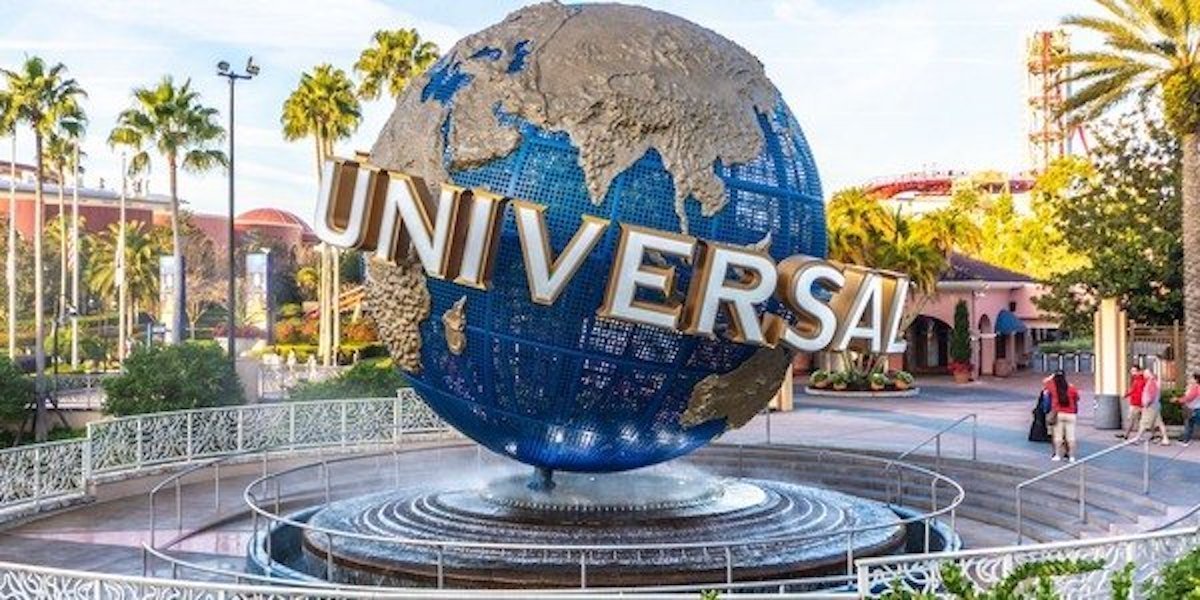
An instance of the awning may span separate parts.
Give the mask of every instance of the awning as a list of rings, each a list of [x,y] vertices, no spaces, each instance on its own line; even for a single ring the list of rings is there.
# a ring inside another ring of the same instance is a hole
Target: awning
[[[1024,322],[1010,311],[1006,310],[1001,310],[997,316],[995,324],[995,332],[1002,335],[1025,332],[1027,328]]]

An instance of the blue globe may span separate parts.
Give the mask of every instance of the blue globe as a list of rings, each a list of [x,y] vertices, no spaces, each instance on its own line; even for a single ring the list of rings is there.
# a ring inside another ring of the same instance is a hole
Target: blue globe
[[[567,244],[586,214],[614,222],[553,306],[532,304],[512,211],[505,216],[491,288],[485,292],[428,278],[432,309],[421,325],[421,370],[408,375],[414,388],[437,414],[462,433],[494,451],[531,465],[556,470],[607,472],[637,468],[678,457],[706,444],[727,429],[723,418],[687,427],[680,422],[694,387],[702,378],[731,371],[755,352],[755,348],[721,340],[687,336],[659,328],[597,318],[618,235],[617,222],[679,232],[682,222],[674,210],[675,185],[659,151],[651,149],[615,177],[599,204],[589,194],[577,149],[566,132],[546,130],[497,107],[494,118],[521,135],[514,151],[479,166],[447,171],[453,183],[545,205],[552,250],[557,253]],[[711,167],[725,187],[726,206],[708,217],[696,202],[686,202],[688,231],[697,238],[742,245],[763,245],[776,261],[798,253],[823,257],[827,251],[821,185],[809,146],[789,108],[781,100],[756,116],[764,143],[760,155],[737,165],[715,161]],[[508,47],[457,48],[417,81],[420,102],[452,106],[472,80],[463,70],[464,61],[503,61],[514,76],[527,66],[528,42]],[[461,354],[450,352],[440,316],[465,296],[467,345]],[[457,125],[451,116],[442,125],[443,137]],[[687,285],[688,268],[680,263],[681,286]],[[449,148],[442,165],[452,164]]]

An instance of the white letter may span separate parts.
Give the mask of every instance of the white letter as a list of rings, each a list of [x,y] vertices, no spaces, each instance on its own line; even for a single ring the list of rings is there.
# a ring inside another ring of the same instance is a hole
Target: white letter
[[[364,218],[370,211],[370,205],[374,197],[374,186],[372,178],[378,173],[377,169],[343,159],[334,158],[326,161],[322,169],[322,177],[314,222],[315,233],[323,241],[334,246],[344,248],[355,248],[365,240],[367,229],[364,225]],[[352,186],[347,194],[345,188],[348,184]]]
[[[513,201],[512,204],[522,250],[531,298],[534,303],[552,305],[584,260],[601,238],[609,221],[588,215],[583,215],[581,225],[567,245],[551,263],[552,254],[544,214],[546,207],[522,201]]]
[[[834,337],[838,325],[836,315],[831,307],[813,296],[813,286],[819,286],[831,292],[838,292],[845,284],[845,278],[841,271],[829,263],[803,256],[792,256],[780,263],[779,294],[790,309],[796,313],[797,322],[795,327],[787,327],[780,340],[800,352],[814,352],[824,350]]]
[[[675,271],[674,267],[655,267],[642,264],[645,252],[649,250],[681,257],[690,262],[696,239],[689,236],[656,231],[638,226],[622,224],[620,240],[616,253],[616,259],[610,273],[604,304],[598,311],[599,316],[658,326],[669,329],[676,328],[682,308],[673,301]],[[666,297],[666,303],[655,303],[636,299],[638,287],[659,291]]]
[[[905,352],[907,347],[907,342],[901,337],[902,333],[899,329],[909,289],[909,281],[907,277],[900,276],[890,280],[888,287],[892,287],[892,300],[887,320],[885,331],[886,346],[884,350],[885,354],[901,354]]]
[[[397,256],[411,246],[420,260],[428,276],[444,280],[450,261],[449,242],[454,229],[462,188],[447,184],[441,184],[441,197],[436,206],[428,187],[423,180],[396,173],[391,173],[392,179],[388,186],[387,201],[380,229],[380,237],[376,253],[377,257],[394,262]]]
[[[754,306],[769,298],[775,290],[777,275],[773,262],[769,257],[761,253],[719,244],[702,242],[700,256],[695,267],[687,301],[686,332],[692,334],[712,335],[718,310],[724,306],[731,329],[729,337],[732,341],[767,346]],[[730,268],[746,269],[749,281],[726,280]]]
[[[458,227],[451,246],[455,254],[461,254],[461,258],[458,262],[458,273],[453,283],[487,290],[490,282],[503,214],[505,198],[479,190],[472,190],[469,194],[470,200],[467,209],[467,225]]]
[[[877,273],[865,271],[862,275],[850,308],[843,313],[843,320],[839,327],[833,346],[834,351],[845,351],[853,339],[867,339],[869,351],[873,353],[881,353],[883,344],[881,331],[882,321],[882,283]],[[868,324],[864,326],[861,322],[868,309],[870,319]]]

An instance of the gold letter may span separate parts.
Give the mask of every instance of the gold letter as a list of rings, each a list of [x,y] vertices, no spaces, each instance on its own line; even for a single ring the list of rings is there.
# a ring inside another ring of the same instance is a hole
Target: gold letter
[[[441,184],[441,200],[436,202],[424,180],[393,172],[387,190],[387,207],[380,230],[376,256],[393,262],[411,247],[421,262],[428,276],[444,280],[449,272],[451,254],[449,250],[450,240],[455,229],[463,189],[449,184]]]
[[[797,255],[784,260],[778,267],[779,275],[777,295],[796,315],[796,327],[789,327],[782,334],[781,341],[799,351],[812,352],[824,350],[832,340],[837,329],[837,318],[832,308],[813,295],[813,286],[819,286],[830,292],[840,291],[845,283],[845,278],[840,270],[828,262],[809,257]]]

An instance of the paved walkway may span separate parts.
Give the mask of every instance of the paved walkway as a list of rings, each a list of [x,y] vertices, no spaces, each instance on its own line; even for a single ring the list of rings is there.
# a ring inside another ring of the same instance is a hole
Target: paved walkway
[[[906,399],[814,398],[797,391],[795,411],[770,416],[770,440],[776,443],[795,443],[902,452],[967,413],[978,414],[978,451],[980,460],[1049,469],[1061,465],[1048,460],[1049,445],[1027,441],[1031,410],[1040,384],[1037,375],[1023,374],[1010,379],[990,379],[978,384],[956,385],[947,378],[925,378],[920,396]],[[148,509],[144,493],[124,498],[100,502],[80,510],[69,510],[0,532],[0,560],[131,574],[142,573],[141,543],[148,540]],[[222,476],[222,515],[233,517],[211,531],[188,539],[179,548],[193,561],[234,569],[240,568],[251,526],[244,516],[239,516],[242,490],[253,475],[229,473]],[[1152,495],[1175,505],[1190,505],[1200,501],[1200,443],[1185,449],[1177,444],[1167,447],[1152,446]],[[1129,448],[1098,461],[1088,475],[1118,482],[1135,494],[1141,479],[1142,450]],[[185,530],[218,516],[213,509],[213,482],[209,479],[184,487]],[[1089,409],[1080,417],[1079,432],[1084,456],[1117,443],[1113,432],[1094,430]],[[971,427],[965,424],[944,436],[943,451],[948,456],[969,457],[971,448]],[[768,420],[761,415],[741,430],[727,434],[722,441],[753,443],[765,441]],[[174,499],[169,492],[158,507],[160,528],[174,526]],[[1085,399],[1090,397],[1090,378],[1077,378]],[[142,480],[150,485],[162,479],[158,477]],[[160,542],[175,532],[160,532]],[[354,474],[361,481],[365,476],[356,470]],[[160,576],[170,572],[159,568]],[[923,451],[933,452],[932,444]]]

